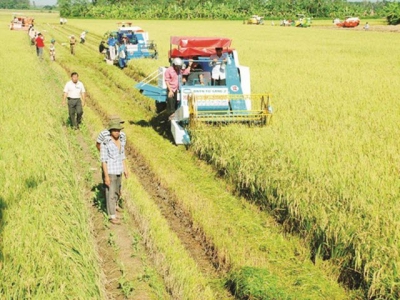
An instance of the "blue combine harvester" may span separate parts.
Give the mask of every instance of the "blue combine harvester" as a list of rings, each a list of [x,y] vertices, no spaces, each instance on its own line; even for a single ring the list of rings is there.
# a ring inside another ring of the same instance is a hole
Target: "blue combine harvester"
[[[130,26],[133,24],[129,22],[127,23],[117,23],[122,26],[120,26],[117,31],[114,31],[106,33],[107,39],[109,35],[115,36],[116,42],[116,56],[114,60],[109,63],[113,64],[117,64],[120,57],[118,54],[120,53],[120,46],[124,47],[124,57],[125,63],[132,59],[147,58],[158,59],[157,47],[154,41],[149,39],[149,33],[145,31],[139,26]]]
[[[182,64],[183,74],[180,85],[178,92],[178,100],[179,106],[175,112],[170,118],[172,135],[176,144],[190,144],[189,127],[193,129],[198,123],[229,123],[233,122],[257,124],[262,126],[268,124],[272,114],[269,94],[252,95],[250,84],[250,71],[248,67],[240,65],[237,51],[231,48],[231,40],[226,38],[194,37],[171,37],[169,57],[171,64]],[[161,67],[135,86],[142,94],[155,100],[156,104],[165,103],[167,96],[167,87],[164,79],[167,67]],[[213,80],[212,75],[216,67],[223,68],[226,77],[223,83]],[[222,62],[214,59],[218,48],[226,59]],[[197,63],[198,68],[185,73],[185,65]],[[155,79],[159,80],[157,87],[150,84]]]

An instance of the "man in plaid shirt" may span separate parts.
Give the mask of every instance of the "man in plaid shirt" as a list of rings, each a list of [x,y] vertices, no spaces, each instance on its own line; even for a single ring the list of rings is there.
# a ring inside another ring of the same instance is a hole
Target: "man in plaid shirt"
[[[122,174],[128,179],[128,170],[125,164],[125,149],[126,139],[122,140],[121,137],[120,132],[123,128],[120,122],[120,120],[112,119],[109,124],[108,130],[110,131],[110,136],[105,138],[100,147],[100,156],[102,164],[102,168],[104,173],[104,182],[106,186],[106,199],[107,211],[111,223],[116,224],[120,224],[120,222],[116,216],[116,208],[120,193]]]

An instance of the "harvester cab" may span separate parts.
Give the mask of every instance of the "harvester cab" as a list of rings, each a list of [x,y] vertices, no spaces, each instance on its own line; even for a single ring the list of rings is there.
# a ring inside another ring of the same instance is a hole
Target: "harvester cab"
[[[235,122],[256,124],[262,126],[267,124],[272,116],[272,111],[269,94],[251,95],[250,72],[248,67],[240,65],[237,51],[231,48],[231,40],[227,38],[193,37],[182,37],[172,36],[170,40],[170,47],[169,56],[170,62],[177,58],[181,59],[185,65],[196,62],[200,67],[196,70],[185,71],[184,65],[182,74],[187,74],[186,78],[180,74],[180,82],[178,90],[178,107],[170,120],[171,124],[171,132],[176,144],[190,144],[189,127],[192,131],[201,123],[213,124],[220,123],[225,124]],[[161,67],[135,86],[142,94],[156,100],[156,105],[166,103],[167,93],[167,87],[165,81],[165,72],[168,67]],[[216,85],[212,77],[212,71],[214,67],[224,68],[226,76],[225,85]],[[221,48],[227,58],[226,63],[216,62],[209,58],[216,53],[216,48]],[[149,83],[157,79],[158,85],[154,86]]]

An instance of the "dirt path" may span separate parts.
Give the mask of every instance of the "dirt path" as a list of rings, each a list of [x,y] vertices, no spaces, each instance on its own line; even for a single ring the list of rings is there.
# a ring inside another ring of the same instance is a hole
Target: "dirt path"
[[[168,299],[169,296],[162,284],[146,254],[145,248],[142,242],[138,228],[133,219],[125,212],[117,213],[123,220],[122,224],[118,225],[110,224],[105,213],[105,201],[103,193],[102,181],[99,162],[96,158],[90,155],[91,152],[88,143],[82,133],[78,132],[76,135],[76,142],[78,143],[80,160],[82,167],[80,171],[83,176],[86,173],[86,178],[92,178],[88,183],[85,193],[88,210],[90,214],[93,231],[101,263],[102,270],[104,274],[104,283],[106,290],[108,299],[132,299],[136,300],[157,299]],[[154,291],[154,286],[158,286],[158,290]],[[91,176],[87,175],[89,171]]]

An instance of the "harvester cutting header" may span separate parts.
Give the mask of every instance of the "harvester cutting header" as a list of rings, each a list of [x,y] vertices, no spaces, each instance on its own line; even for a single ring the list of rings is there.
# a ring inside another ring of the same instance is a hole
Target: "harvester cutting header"
[[[157,105],[165,103],[174,93],[177,103],[170,117],[171,123],[171,130],[176,144],[190,144],[190,139],[188,127],[192,128],[200,122],[207,123],[228,123],[232,122],[249,123],[261,125],[266,125],[272,115],[269,95],[251,95],[250,72],[248,67],[240,65],[237,51],[231,48],[231,39],[225,38],[199,37],[182,37],[172,36],[170,40],[169,62],[173,65],[169,68],[161,67],[135,86],[145,95],[155,100]],[[178,76],[179,82],[175,91],[171,92],[171,87],[169,83],[170,75]],[[153,86],[148,83],[158,78],[158,86]]]

